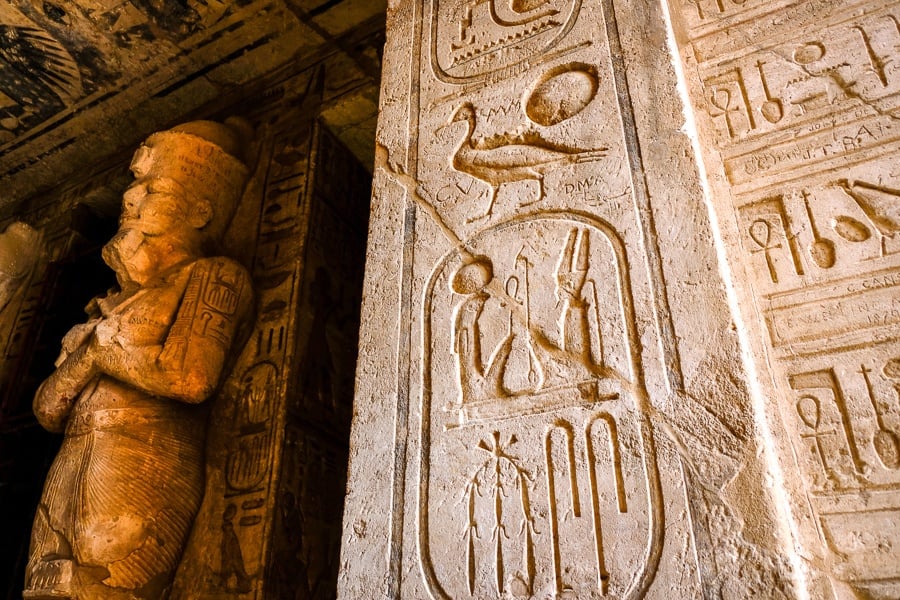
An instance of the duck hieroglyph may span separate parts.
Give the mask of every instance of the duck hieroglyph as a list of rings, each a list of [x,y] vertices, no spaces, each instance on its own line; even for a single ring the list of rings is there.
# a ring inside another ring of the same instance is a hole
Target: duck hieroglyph
[[[889,254],[887,246],[887,239],[893,239],[900,230],[900,190],[859,180],[842,179],[837,182],[837,186],[853,199],[866,216],[879,235],[881,256]]]
[[[534,130],[519,134],[508,133],[477,141],[472,138],[476,127],[476,112],[474,106],[468,102],[461,105],[455,112],[448,125],[458,122],[467,122],[466,136],[461,140],[452,157],[452,168],[490,185],[489,205],[486,213],[475,218],[491,216],[498,189],[504,184],[530,180],[539,182],[538,202],[544,197],[544,175],[556,166],[595,160],[605,155],[606,148],[583,150],[547,140]]]

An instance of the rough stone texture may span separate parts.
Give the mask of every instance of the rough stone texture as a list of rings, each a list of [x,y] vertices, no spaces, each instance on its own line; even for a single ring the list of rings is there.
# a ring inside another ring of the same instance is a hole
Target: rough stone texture
[[[717,216],[747,342],[765,401],[761,408],[792,516],[786,523],[798,545],[795,556],[813,598],[900,598],[900,365],[898,284],[900,280],[900,173],[897,169],[900,15],[895,1],[721,2],[698,0],[674,4],[672,17],[707,174],[711,209]]]
[[[337,573],[340,523],[353,382],[369,175],[326,129],[315,124],[324,82],[320,68],[288,82],[281,109],[260,135],[258,170],[244,199],[247,220],[234,226],[234,236],[254,231],[252,273],[258,292],[258,320],[217,399],[209,423],[206,493],[170,598],[326,598],[333,594]]]
[[[773,477],[744,367],[690,138],[683,133],[684,117],[667,43],[666,18],[659,5],[608,0],[472,3],[456,0],[427,3],[408,0],[390,5],[378,143],[339,592],[340,598],[639,597],[775,598],[795,596],[789,536],[770,490]]]

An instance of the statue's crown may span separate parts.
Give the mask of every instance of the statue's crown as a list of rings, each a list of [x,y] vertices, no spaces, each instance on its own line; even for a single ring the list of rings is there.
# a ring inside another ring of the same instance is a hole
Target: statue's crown
[[[210,203],[213,213],[212,222],[204,229],[212,239],[218,239],[225,230],[233,215],[249,176],[249,171],[246,155],[253,134],[252,129],[244,120],[231,118],[222,123],[204,120],[193,121],[150,135],[135,155],[130,167],[137,178],[166,179],[178,182],[192,200],[205,200]]]

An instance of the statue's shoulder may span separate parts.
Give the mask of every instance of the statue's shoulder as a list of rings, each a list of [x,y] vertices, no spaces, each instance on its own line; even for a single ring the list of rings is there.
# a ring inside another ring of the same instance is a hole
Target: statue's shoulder
[[[209,309],[226,316],[231,315],[241,318],[250,312],[253,301],[253,292],[250,274],[244,266],[231,258],[218,256],[202,258],[195,261],[190,265],[190,276],[185,296],[190,304],[195,297],[200,303],[200,311]]]
[[[249,282],[250,276],[249,272],[242,264],[235,260],[224,256],[218,256],[216,257],[206,257],[198,259],[189,265],[192,275],[205,274],[212,274],[221,277],[229,277],[237,278],[243,281]]]

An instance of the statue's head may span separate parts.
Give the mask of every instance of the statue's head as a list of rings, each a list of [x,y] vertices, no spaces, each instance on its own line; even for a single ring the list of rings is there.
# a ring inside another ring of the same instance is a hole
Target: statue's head
[[[124,193],[119,232],[103,250],[104,260],[123,278],[139,281],[167,262],[167,257],[200,255],[219,241],[233,216],[249,175],[244,154],[252,133],[249,126],[238,120],[228,120],[224,123],[209,121],[193,121],[150,136],[135,153],[130,167],[137,180]]]
[[[31,271],[40,253],[40,243],[41,233],[24,222],[17,221],[10,224],[0,235],[0,279],[18,279],[23,277]]]

